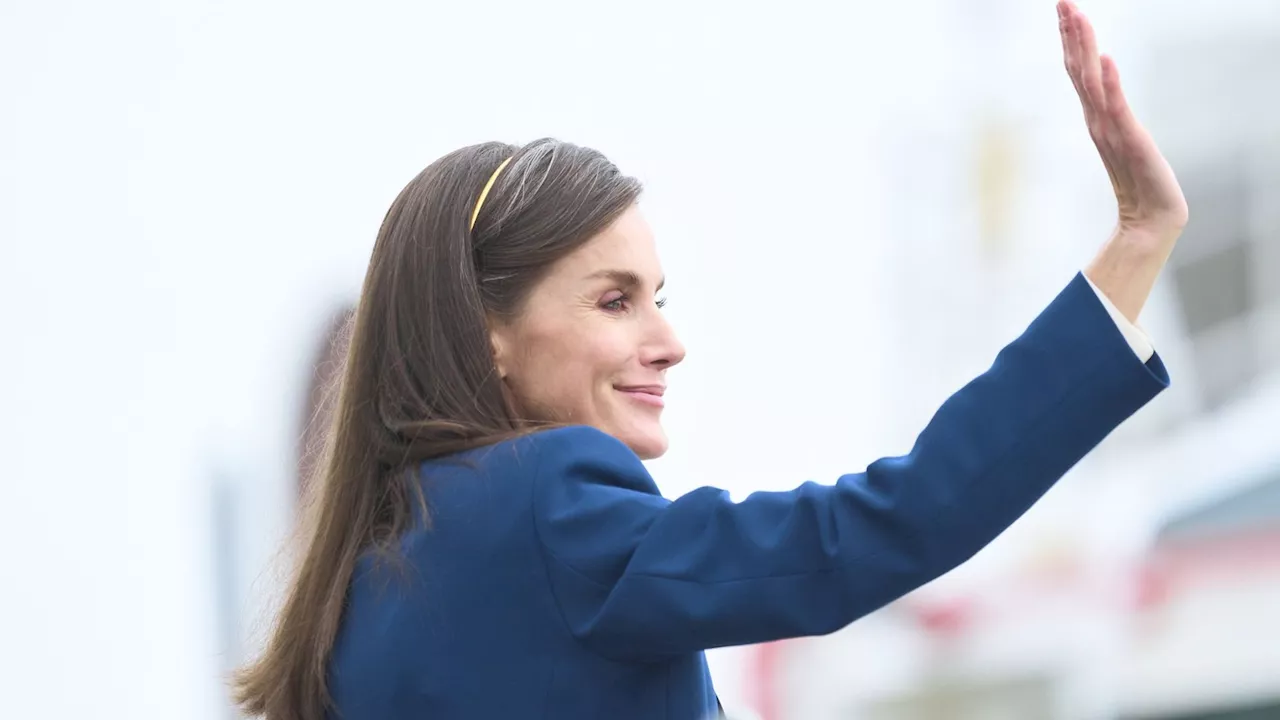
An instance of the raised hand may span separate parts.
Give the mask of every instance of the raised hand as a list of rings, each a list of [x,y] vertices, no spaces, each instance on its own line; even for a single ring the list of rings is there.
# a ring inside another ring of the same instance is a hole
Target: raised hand
[[[1143,238],[1156,245],[1167,244],[1166,254],[1188,221],[1188,208],[1175,174],[1150,135],[1135,118],[1123,94],[1115,62],[1107,55],[1099,55],[1093,28],[1087,19],[1071,0],[1060,0],[1057,6],[1065,66],[1081,102],[1089,132],[1110,178],[1118,204],[1118,234]]]

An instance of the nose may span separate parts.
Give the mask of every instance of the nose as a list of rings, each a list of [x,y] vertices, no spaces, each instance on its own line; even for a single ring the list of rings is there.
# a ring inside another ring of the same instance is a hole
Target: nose
[[[678,338],[671,324],[661,312],[655,311],[650,326],[649,337],[641,351],[641,362],[647,366],[659,369],[666,369],[679,363],[684,359],[686,352],[685,348]]]

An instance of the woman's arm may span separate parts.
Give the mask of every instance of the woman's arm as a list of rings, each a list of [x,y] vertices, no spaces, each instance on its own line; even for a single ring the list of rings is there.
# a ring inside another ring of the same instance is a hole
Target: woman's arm
[[[1066,65],[1084,107],[1087,124],[1115,189],[1119,211],[1116,231],[1084,273],[1076,278],[1016,341],[1002,351],[991,368],[951,397],[938,411],[907,456],[879,460],[862,473],[846,475],[832,485],[806,484],[788,493],[757,493],[736,504],[722,491],[707,487],[670,502],[661,497],[640,461],[616,440],[587,428],[573,428],[534,435],[538,458],[534,513],[551,589],[569,631],[603,656],[629,660],[657,658],[693,650],[833,631],[957,566],[1000,534],[1097,443],[1168,384],[1160,359],[1125,341],[1125,322],[1135,322],[1187,218],[1186,205],[1172,171],[1125,104],[1112,61],[1098,57],[1090,27],[1072,4],[1063,0],[1059,10]],[[767,423],[750,444],[769,443]],[[1121,318],[1108,315],[1108,299]]]
[[[1083,277],[1078,275],[1021,337],[1000,353],[991,369],[961,389],[940,408],[907,456],[883,459],[830,485],[808,483],[790,492],[755,493],[738,504],[714,487],[696,490],[672,502],[661,497],[641,462],[617,440],[589,428],[572,428],[536,434],[535,521],[553,594],[570,632],[605,657],[641,661],[704,648],[831,632],[954,568],[999,535],[1099,441],[1166,386],[1167,378],[1157,356],[1144,364],[1135,355]],[[768,422],[761,422],[758,437],[746,439],[748,447],[770,442]]]

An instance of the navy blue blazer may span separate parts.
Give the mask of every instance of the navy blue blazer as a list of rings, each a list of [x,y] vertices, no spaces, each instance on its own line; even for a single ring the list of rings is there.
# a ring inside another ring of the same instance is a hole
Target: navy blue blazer
[[[758,492],[737,503],[723,490],[705,487],[672,501],[664,498],[640,460],[621,442],[587,426],[551,430],[424,465],[421,475],[431,509],[429,522],[403,537],[404,569],[383,569],[367,558],[359,564],[329,668],[337,715],[345,720],[602,720],[700,720],[715,712],[717,702],[703,653],[704,649],[831,633],[939,576],[967,560],[1009,526],[1106,435],[1168,385],[1160,358],[1139,360],[1082,276],[1078,275],[1020,337],[1001,352],[992,367],[945,402],[907,456],[886,458],[830,484],[806,483],[789,492]]]

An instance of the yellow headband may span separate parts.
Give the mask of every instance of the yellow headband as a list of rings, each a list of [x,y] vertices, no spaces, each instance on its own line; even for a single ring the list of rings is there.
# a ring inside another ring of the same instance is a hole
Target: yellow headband
[[[509,157],[500,164],[492,174],[483,188],[478,197],[471,215],[469,229],[473,230],[481,208],[488,194],[502,171],[511,160],[513,158]]]

